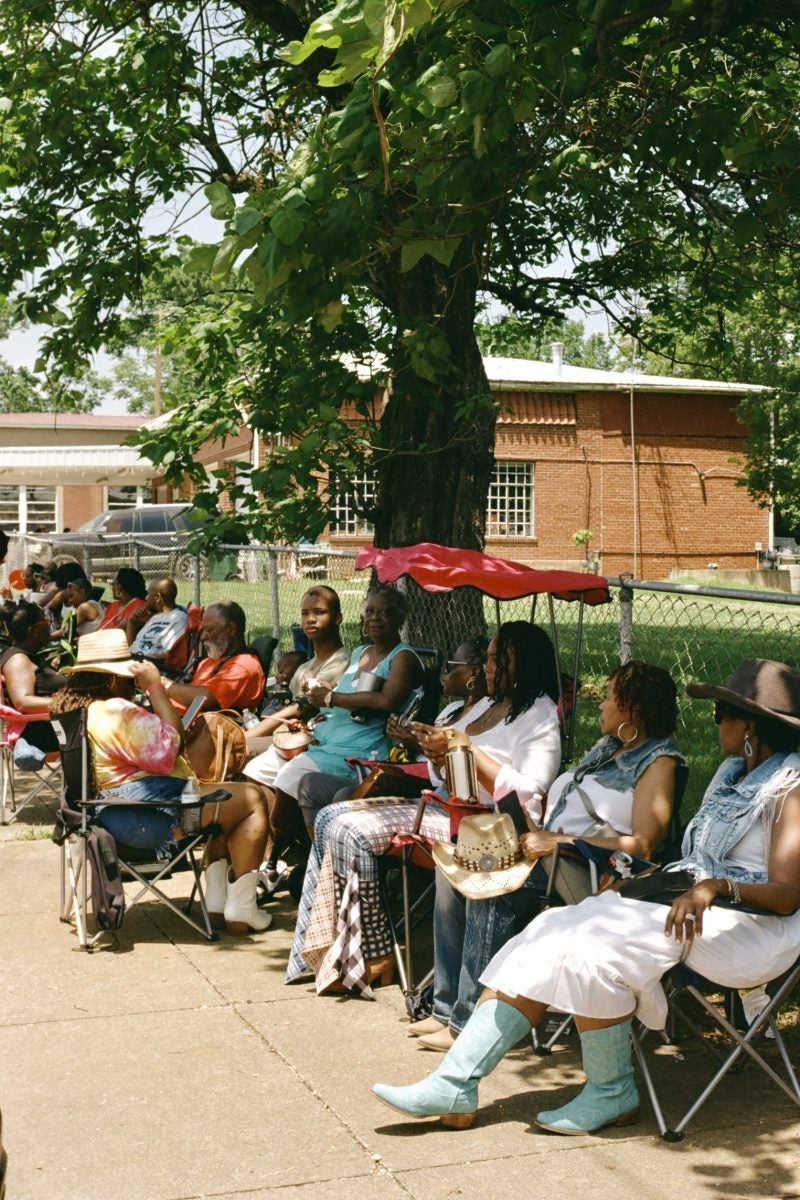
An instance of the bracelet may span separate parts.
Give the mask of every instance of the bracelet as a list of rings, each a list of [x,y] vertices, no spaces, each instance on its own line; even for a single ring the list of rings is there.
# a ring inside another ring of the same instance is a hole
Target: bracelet
[[[151,696],[154,691],[159,690],[165,690],[164,686],[160,681],[149,685],[146,689],[147,695]]]
[[[330,708],[334,707],[333,699],[334,695],[334,689],[331,689],[327,694],[326,700],[324,702],[324,706]]]
[[[724,880],[728,887],[728,897],[733,900],[734,903],[739,904],[743,903],[738,883],[729,877],[725,877]]]

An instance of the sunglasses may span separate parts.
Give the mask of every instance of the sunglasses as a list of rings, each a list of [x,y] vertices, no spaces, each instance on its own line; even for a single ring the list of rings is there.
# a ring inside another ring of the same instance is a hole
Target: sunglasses
[[[749,714],[729,703],[724,701],[715,701],[714,706],[714,721],[719,726],[724,719],[744,720],[748,719]]]

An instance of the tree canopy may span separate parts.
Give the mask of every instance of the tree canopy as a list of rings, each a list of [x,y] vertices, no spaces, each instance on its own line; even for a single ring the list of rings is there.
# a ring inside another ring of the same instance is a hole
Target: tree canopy
[[[100,0],[3,0],[0,17],[0,287],[28,317],[54,327],[45,349],[57,372],[74,373],[86,352],[116,337],[176,238],[201,189],[221,237],[189,253],[189,264],[209,277],[224,299],[212,316],[186,313],[168,333],[196,374],[199,391],[145,447],[175,480],[185,472],[204,483],[192,451],[204,437],[225,435],[246,418],[272,448],[269,466],[252,473],[252,520],[262,534],[317,532],[325,521],[320,473],[352,474],[370,462],[378,481],[374,515],[378,545],[430,539],[480,547],[496,417],[475,334],[475,316],[488,296],[543,327],[579,305],[604,307],[634,336],[646,329],[654,350],[668,348],[677,329],[714,339],[717,313],[735,314],[758,295],[795,299],[800,158],[797,12],[783,0],[346,0],[333,7],[295,0],[149,0],[136,6]],[[388,384],[383,410],[375,410],[376,388]]]

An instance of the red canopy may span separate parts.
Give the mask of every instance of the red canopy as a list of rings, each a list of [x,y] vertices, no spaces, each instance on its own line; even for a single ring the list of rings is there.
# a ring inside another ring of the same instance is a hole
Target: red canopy
[[[362,548],[356,558],[356,569],[374,568],[380,581],[386,583],[394,582],[403,575],[409,575],[420,587],[430,592],[444,592],[460,587],[473,587],[498,600],[509,600],[540,593],[551,593],[556,599],[573,600],[584,599],[587,604],[594,605],[610,602],[607,579],[595,575],[569,571],[539,570],[508,560],[492,557],[475,551],[453,548],[431,543],[422,543],[414,546],[390,549]]]

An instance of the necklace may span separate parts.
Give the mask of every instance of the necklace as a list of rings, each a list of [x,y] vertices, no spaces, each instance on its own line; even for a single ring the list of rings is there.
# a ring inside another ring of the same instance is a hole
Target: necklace
[[[499,723],[505,716],[510,706],[507,701],[502,701],[493,703],[473,724],[472,732],[482,732],[491,727]]]

